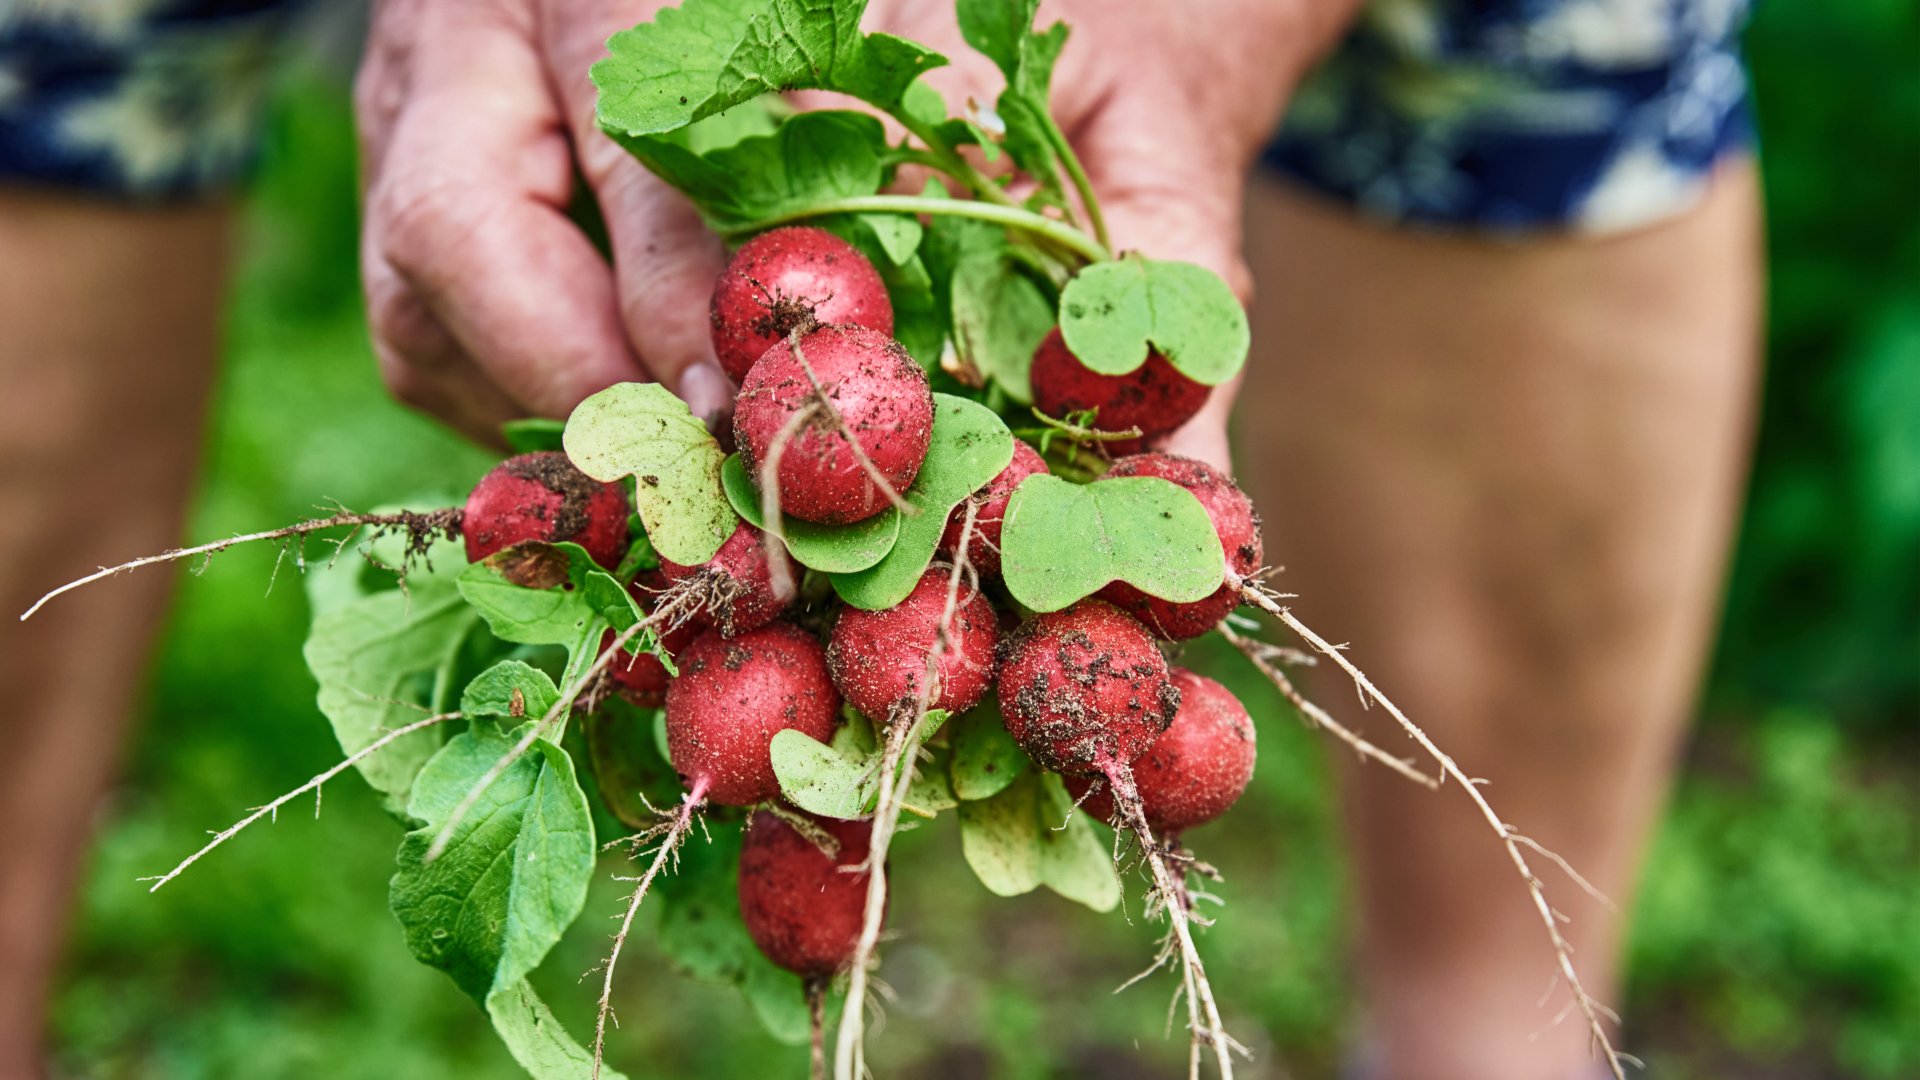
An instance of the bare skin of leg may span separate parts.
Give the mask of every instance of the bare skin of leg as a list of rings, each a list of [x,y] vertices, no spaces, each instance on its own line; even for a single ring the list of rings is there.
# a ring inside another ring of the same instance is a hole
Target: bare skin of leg
[[[1240,412],[1263,422],[1243,425],[1240,470],[1267,519],[1266,549],[1299,616],[1333,642],[1351,642],[1351,657],[1476,778],[1507,821],[1564,856],[1624,908],[1634,895],[1637,866],[1666,792],[1712,632],[1747,462],[1758,370],[1762,254],[1755,172],[1744,160],[1725,167],[1704,203],[1686,216],[1627,236],[1503,243],[1386,230],[1266,181],[1252,197],[1250,246],[1257,283],[1254,366]],[[1426,792],[1377,767],[1346,766],[1345,824],[1352,847],[1370,1044],[1382,1080],[1563,1080],[1593,1066],[1578,1014],[1550,1026],[1569,995],[1556,985],[1544,927],[1492,831],[1457,791]],[[1623,919],[1590,900],[1544,860],[1537,860],[1590,991],[1617,1005]],[[1323,672],[1315,681],[1321,702],[1353,716],[1351,690]],[[1376,710],[1364,728],[1384,745],[1415,751]]]
[[[221,207],[136,211],[42,194],[0,190],[0,400],[0,678],[9,706],[0,713],[0,744],[8,747],[0,773],[0,898],[0,1077],[42,1076],[44,1011],[99,802],[114,773],[133,704],[174,575],[163,569],[109,580],[60,599],[23,625],[16,618],[44,590],[104,565],[165,549],[178,541],[201,439],[203,412],[217,350],[219,301],[225,274],[229,212]]]

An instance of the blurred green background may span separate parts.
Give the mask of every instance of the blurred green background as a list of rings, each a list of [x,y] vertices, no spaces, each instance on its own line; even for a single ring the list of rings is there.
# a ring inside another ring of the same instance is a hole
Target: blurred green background
[[[1920,729],[1920,65],[1920,7],[1911,0],[1764,3],[1750,34],[1770,207],[1770,370],[1761,447],[1716,665],[1680,788],[1657,842],[1633,937],[1626,1041],[1662,1077],[1920,1077]],[[57,1003],[56,1054],[62,1074],[89,1077],[506,1077],[518,1075],[477,1012],[447,979],[412,962],[384,905],[398,829],[356,780],[332,786],[318,821],[299,811],[248,834],[156,897],[134,880],[170,865],[203,835],[338,759],[299,656],[307,612],[295,582],[269,591],[271,551],[228,553],[205,576],[186,580],[160,656],[141,734],[102,828]],[[302,76],[279,94],[231,312],[228,352],[193,535],[204,538],[298,519],[323,497],[358,506],[464,490],[486,460],[382,396],[367,352],[355,278],[352,136],[342,85]],[[1099,1048],[1133,1046],[1173,1076],[1181,1047],[1160,1040],[1166,998],[1157,988],[1107,995],[1146,955],[1150,930],[1136,921],[1095,918],[1048,894],[997,901],[966,881],[951,828],[905,837],[894,925],[909,929],[885,973],[901,993],[879,1044],[888,1075],[1095,1075],[1122,1067]],[[1210,842],[1241,914],[1210,932],[1208,949],[1235,1031],[1297,1076],[1328,1076],[1338,1059],[1353,990],[1343,957],[1347,921],[1328,779],[1312,735],[1281,721],[1266,725],[1256,789]],[[671,978],[646,946],[622,964],[629,990],[613,1060],[637,1077],[798,1075],[802,1059],[763,1036],[733,992]],[[544,993],[577,1032],[588,1026],[591,990],[575,980],[595,962],[616,897],[605,881],[579,927],[543,970]],[[1281,704],[1252,684],[1242,687],[1257,715],[1284,716]]]

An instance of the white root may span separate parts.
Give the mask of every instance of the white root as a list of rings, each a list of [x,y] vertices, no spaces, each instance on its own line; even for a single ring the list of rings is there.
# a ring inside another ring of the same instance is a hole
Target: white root
[[[1430,789],[1438,789],[1439,781],[1415,768],[1411,759],[1394,757],[1341,723],[1301,693],[1287,676],[1265,653],[1271,646],[1240,634],[1224,621],[1217,627],[1218,632],[1245,655],[1273,684],[1311,726],[1322,728],[1351,747],[1364,760],[1378,761],[1410,780]]]
[[[1495,832],[1525,884],[1554,949],[1559,978],[1565,979],[1575,1003],[1586,1021],[1594,1048],[1599,1052],[1615,1080],[1626,1080],[1626,1055],[1615,1048],[1602,1019],[1618,1019],[1613,1012],[1591,996],[1582,983],[1573,964],[1573,949],[1559,929],[1562,918],[1547,901],[1543,882],[1536,876],[1521,848],[1528,848],[1563,867],[1586,892],[1598,892],[1560,857],[1520,833],[1497,814],[1476,783],[1348,659],[1341,649],[1327,642],[1260,587],[1244,581],[1237,584],[1243,598],[1274,616],[1318,652],[1328,657],[1346,673],[1366,700],[1377,702],[1438,765],[1444,777],[1452,777]]]
[[[603,983],[598,1005],[591,1077],[598,1080],[602,1070],[606,1031],[609,1021],[614,1019],[612,1005],[613,981],[618,960],[637,913],[651,885],[668,861],[677,859],[677,853],[705,799],[706,784],[701,780],[684,796],[680,807],[666,824],[634,838],[635,852],[649,838],[659,835],[660,841],[648,869],[636,881],[635,889],[630,896],[608,957],[603,966]]]
[[[247,816],[214,836],[212,840],[164,875],[139,879],[154,882],[148,892],[154,892],[181,874],[191,865],[250,825],[264,817],[277,817],[277,810],[310,790],[316,794],[316,815],[320,789],[323,784],[393,743],[409,735],[444,722],[459,718],[461,714],[452,712],[425,717],[390,731],[303,784],[255,810]]]
[[[338,527],[349,527],[355,532],[364,527],[383,529],[407,528],[414,536],[413,545],[424,548],[424,538],[436,533],[451,534],[459,528],[460,512],[457,508],[431,512],[399,512],[387,514],[365,514],[342,512],[276,529],[234,536],[200,545],[175,549],[112,566],[67,583],[46,593],[18,618],[24,622],[55,598],[89,584],[143,567],[199,556],[210,556],[242,544],[258,541],[303,538],[312,533]],[[342,547],[351,540],[351,532],[339,542]]]
[[[1118,764],[1106,775],[1113,792],[1113,803],[1140,847],[1153,881],[1153,898],[1169,917],[1171,948],[1165,946],[1149,972],[1177,961],[1181,970],[1183,995],[1188,1011],[1190,1078],[1198,1080],[1201,1042],[1211,1048],[1221,1080],[1233,1080],[1233,1051],[1241,1049],[1225,1030],[1213,991],[1193,937],[1184,884],[1172,871],[1165,852],[1151,831],[1130,767]]]
[[[834,1073],[836,1080],[860,1080],[864,1073],[864,1011],[859,1004],[865,1000],[871,962],[881,931],[887,900],[886,858],[914,772],[911,764],[901,769],[902,759],[917,749],[938,682],[939,662],[951,645],[952,623],[959,606],[963,580],[969,589],[978,588],[966,551],[976,527],[978,503],[968,500],[948,579],[945,603],[927,659],[910,722],[901,724],[898,714],[891,718],[882,752],[879,784],[866,864],[869,880],[862,927],[850,964],[847,1002],[837,1035]]]

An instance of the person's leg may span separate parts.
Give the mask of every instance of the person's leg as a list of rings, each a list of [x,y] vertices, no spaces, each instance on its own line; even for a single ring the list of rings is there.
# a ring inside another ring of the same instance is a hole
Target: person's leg
[[[1238,468],[1267,519],[1266,550],[1298,615],[1332,641],[1351,643],[1351,657],[1471,774],[1488,779],[1487,797],[1518,828],[1557,851],[1624,906],[1634,895],[1636,864],[1666,788],[1710,638],[1746,463],[1757,371],[1761,259],[1757,188],[1750,163],[1726,165],[1703,206],[1642,232],[1601,239],[1551,239],[1508,245],[1385,229],[1265,183],[1253,198],[1250,245],[1257,284],[1254,358]],[[1386,1080],[1561,1080],[1590,1059],[1578,1014],[1548,1027],[1564,1003],[1542,924],[1491,829],[1456,789],[1427,792],[1378,767],[1348,768],[1345,822],[1353,847],[1370,1034]],[[1617,1004],[1623,924],[1538,859],[1589,989]],[[1339,710],[1354,698],[1333,672],[1313,680],[1322,702]],[[1376,741],[1416,753],[1377,710],[1364,723]]]
[[[99,567],[176,544],[201,439],[203,409],[217,347],[218,304],[225,272],[229,212],[221,207],[139,211],[58,196],[0,190],[0,517],[0,679],[8,705],[0,714],[0,741],[7,749],[0,775],[0,1077],[40,1076],[43,1011],[98,802],[114,772],[131,705],[174,574],[163,568],[110,580],[59,599],[24,625],[16,619],[42,591]]]

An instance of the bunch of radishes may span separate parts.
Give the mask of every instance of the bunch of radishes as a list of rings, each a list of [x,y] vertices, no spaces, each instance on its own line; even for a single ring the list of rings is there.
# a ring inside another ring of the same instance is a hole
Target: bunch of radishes
[[[1088,808],[1158,852],[1177,851],[1177,835],[1224,814],[1251,779],[1255,733],[1244,707],[1218,682],[1168,664],[1162,646],[1208,632],[1239,603],[1235,582],[1262,562],[1257,515],[1231,479],[1200,461],[1145,450],[1112,461],[1106,477],[1161,477],[1193,493],[1213,522],[1231,579],[1201,601],[1174,604],[1119,581],[1061,611],[1029,617],[998,585],[1001,529],[1017,486],[1049,468],[1038,449],[1016,441],[1011,463],[950,514],[936,560],[902,602],[881,611],[838,605],[809,588],[779,542],[742,520],[712,558],[694,567],[667,562],[637,571],[631,587],[649,611],[672,605],[677,615],[655,627],[658,656],[618,656],[607,670],[612,687],[640,706],[664,706],[665,742],[691,802],[778,809],[754,815],[741,853],[740,909],[753,938],[774,962],[815,981],[842,973],[855,956],[868,900],[869,821],[829,821],[783,805],[769,744],[788,728],[825,743],[832,738],[844,704],[887,733],[932,710],[962,714],[995,690],[1008,733],[1037,764],[1063,775]],[[852,245],[821,229],[790,226],[762,234],[738,249],[718,282],[710,308],[713,338],[720,361],[740,383],[732,429],[749,475],[785,519],[837,527],[862,521],[900,504],[927,456],[935,406],[927,373],[889,336],[894,314],[878,273]],[[552,453],[513,457],[481,482],[466,505],[463,528],[472,561],[518,541],[577,542],[608,568],[625,552],[627,504],[616,484],[598,484]],[[1052,417],[1076,414],[1128,436],[1127,448],[1176,428],[1198,410],[1208,391],[1155,355],[1129,376],[1101,376],[1078,363],[1056,329],[1038,347],[1032,373],[1036,408]]]

